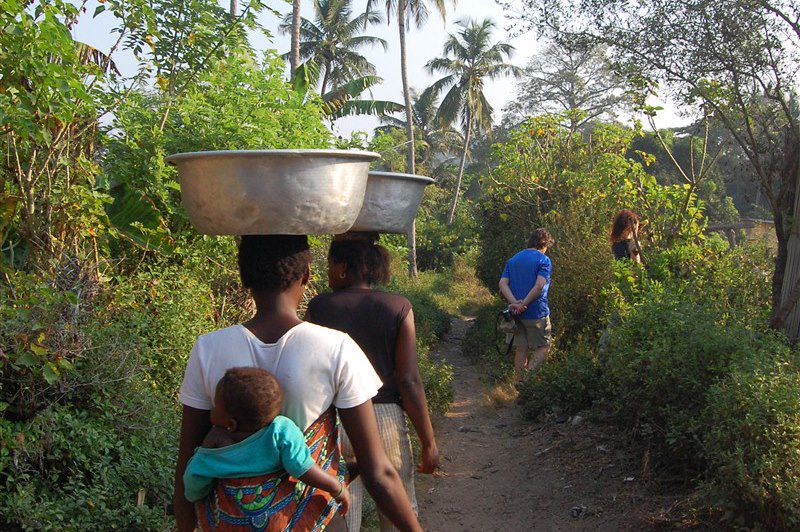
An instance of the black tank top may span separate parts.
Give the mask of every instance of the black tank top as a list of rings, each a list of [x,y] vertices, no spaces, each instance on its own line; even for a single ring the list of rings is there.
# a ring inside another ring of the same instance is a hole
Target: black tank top
[[[395,361],[395,349],[400,327],[413,306],[405,297],[372,289],[343,289],[318,295],[309,304],[306,316],[307,321],[347,333],[363,350],[383,382],[383,386],[373,399],[373,403],[402,403],[396,382]]]

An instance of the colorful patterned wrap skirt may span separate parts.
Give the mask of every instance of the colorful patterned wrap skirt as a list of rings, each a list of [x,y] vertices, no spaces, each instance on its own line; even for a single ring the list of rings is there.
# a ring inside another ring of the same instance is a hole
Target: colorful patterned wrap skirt
[[[203,531],[313,531],[324,530],[339,508],[338,504],[328,493],[309,486],[291,477],[283,471],[256,477],[217,480],[214,490],[204,499],[196,503],[199,529]],[[346,467],[341,455],[339,443],[339,424],[335,409],[331,408],[309,427],[305,433],[306,442],[316,463],[325,471],[339,477],[340,482],[345,482]]]

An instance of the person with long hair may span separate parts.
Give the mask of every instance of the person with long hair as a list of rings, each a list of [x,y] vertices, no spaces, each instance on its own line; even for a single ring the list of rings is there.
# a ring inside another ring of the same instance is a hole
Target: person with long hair
[[[610,236],[612,253],[615,260],[621,260],[626,259],[631,260],[636,263],[641,263],[641,255],[638,243],[638,232],[640,225],[640,219],[639,215],[629,209],[624,209],[617,214],[613,222]]]
[[[271,530],[316,530],[335,527],[337,505],[332,494],[308,486],[282,471],[258,478],[235,478],[218,482],[213,495],[198,503],[197,513],[185,495],[184,474],[188,462],[211,428],[210,412],[214,409],[217,385],[229,369],[236,367],[258,367],[270,371],[280,384],[284,397],[280,414],[294,422],[304,433],[313,458],[325,472],[345,480],[339,446],[339,418],[349,436],[362,480],[381,512],[401,530],[422,531],[400,478],[383,449],[372,403],[383,384],[362,350],[344,333],[302,321],[296,314],[310,277],[311,254],[306,236],[248,235],[241,238],[238,257],[242,285],[249,289],[256,304],[256,315],[249,321],[199,336],[188,360],[179,396],[183,408],[175,482],[174,502],[178,531],[193,531],[199,522],[201,529],[228,530],[250,530],[267,528]]]
[[[332,292],[319,295],[309,303],[306,319],[311,322],[347,333],[363,350],[384,384],[372,401],[383,446],[395,469],[402,479],[407,494],[416,511],[413,455],[406,422],[406,414],[410,419],[422,443],[420,472],[430,474],[438,467],[438,450],[428,412],[426,398],[417,360],[415,324],[412,305],[405,297],[376,289],[376,285],[388,283],[390,272],[390,261],[388,251],[376,243],[377,234],[340,237],[332,242],[328,256],[329,282]],[[363,484],[357,479],[351,486],[351,507],[346,517],[349,530],[356,531],[360,529],[364,494]],[[391,519],[379,508],[380,527],[382,531],[395,530]],[[355,442],[350,433],[343,443],[342,450],[347,458]]]

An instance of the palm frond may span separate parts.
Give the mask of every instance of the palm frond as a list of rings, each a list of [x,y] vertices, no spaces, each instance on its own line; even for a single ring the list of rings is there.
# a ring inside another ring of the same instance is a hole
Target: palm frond
[[[463,91],[463,87],[459,84],[454,84],[450,89],[443,99],[439,107],[438,116],[443,123],[452,124],[463,111],[466,99]]]
[[[353,98],[357,97],[367,89],[382,82],[382,78],[375,76],[364,76],[350,81],[333,89],[322,96],[323,101],[330,102],[344,98]]]
[[[382,117],[387,117],[392,114],[402,112],[405,108],[402,104],[390,101],[374,100],[350,100],[343,103],[337,111],[328,115],[334,118],[338,118],[346,116],[361,115],[374,115]]]

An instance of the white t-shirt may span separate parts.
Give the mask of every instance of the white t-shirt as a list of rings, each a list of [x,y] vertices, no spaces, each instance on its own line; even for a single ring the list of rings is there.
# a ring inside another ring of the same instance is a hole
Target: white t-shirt
[[[183,405],[204,410],[211,410],[217,384],[228,369],[235,367],[260,367],[273,373],[283,388],[284,402],[281,414],[292,420],[304,431],[326,411],[332,404],[338,408],[351,408],[362,404],[376,395],[382,383],[365,354],[347,334],[305,322],[292,328],[274,344],[265,344],[241,324],[201,335],[194,346],[187,364],[179,398]]]

